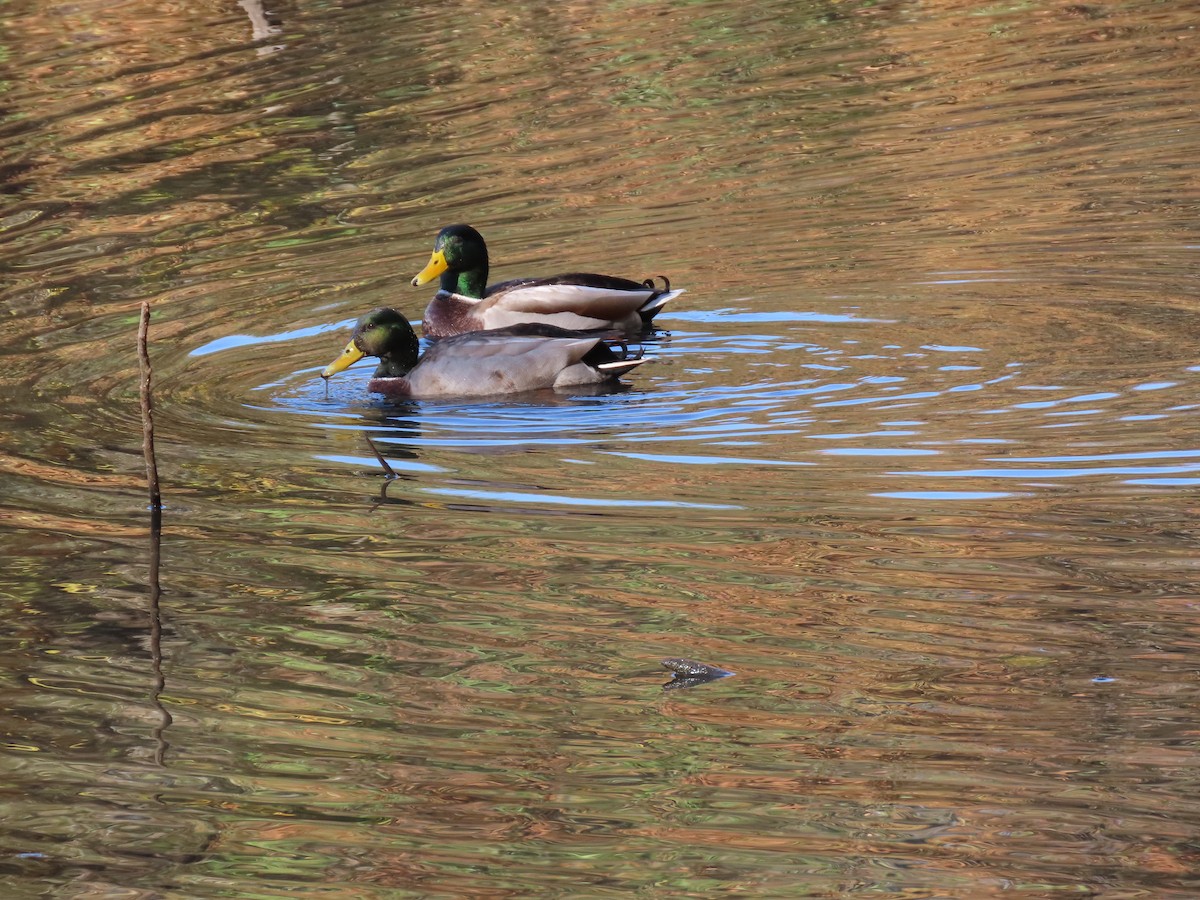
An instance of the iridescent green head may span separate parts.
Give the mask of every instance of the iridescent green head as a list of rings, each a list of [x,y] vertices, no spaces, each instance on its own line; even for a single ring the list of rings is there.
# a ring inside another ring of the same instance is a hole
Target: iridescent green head
[[[404,376],[416,365],[419,353],[419,342],[408,320],[399,312],[390,308],[378,308],[364,316],[357,323],[352,338],[338,358],[328,365],[322,374],[322,378],[329,378],[366,356],[379,357],[380,363],[372,377],[381,378]]]
[[[489,263],[486,245],[481,235],[469,225],[458,224],[445,227],[438,233],[430,262],[412,281],[413,286],[422,286],[437,276],[441,277],[440,285],[442,290],[481,300],[486,289]]]

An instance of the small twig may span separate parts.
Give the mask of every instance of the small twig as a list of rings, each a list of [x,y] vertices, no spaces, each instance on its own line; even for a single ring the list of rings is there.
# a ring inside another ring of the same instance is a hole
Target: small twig
[[[149,301],[143,301],[141,308],[141,316],[138,334],[138,349],[141,378],[140,383],[140,394],[143,431],[143,451],[146,465],[151,509],[161,510],[162,504],[154,446],[153,419],[153,409],[151,391],[151,379],[152,373],[147,344],[150,315]]]
[[[154,446],[152,397],[151,388],[152,371],[148,351],[148,334],[150,315],[150,304],[143,300],[137,341],[140,373],[140,400],[143,430],[143,451],[146,465],[151,515],[149,580],[150,646],[154,679],[151,701],[160,713],[160,724],[153,729],[156,742],[155,760],[158,765],[164,765],[167,746],[163,733],[173,720],[162,702],[161,695],[165,687],[165,677],[163,671],[160,565],[161,555],[162,505]]]

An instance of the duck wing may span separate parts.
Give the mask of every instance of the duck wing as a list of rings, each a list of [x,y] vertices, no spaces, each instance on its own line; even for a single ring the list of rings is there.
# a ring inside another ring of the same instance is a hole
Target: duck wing
[[[507,328],[468,333],[444,339],[431,346],[407,377],[414,397],[478,396],[538,390],[553,387],[563,371],[581,362],[595,347],[604,345],[608,333],[570,331],[543,324],[526,324]]]
[[[499,283],[489,287],[478,309],[478,314],[485,315],[490,310],[539,315],[570,313],[584,318],[608,322],[619,322],[636,313],[644,306],[667,292],[648,284],[617,277],[586,273],[569,273],[543,278],[524,278]]]

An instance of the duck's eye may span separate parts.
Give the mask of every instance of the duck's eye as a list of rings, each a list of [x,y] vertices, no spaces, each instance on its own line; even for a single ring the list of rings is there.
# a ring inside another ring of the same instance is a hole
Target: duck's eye
[[[374,323],[369,323],[366,325],[364,330],[368,331],[372,330],[376,327]]]

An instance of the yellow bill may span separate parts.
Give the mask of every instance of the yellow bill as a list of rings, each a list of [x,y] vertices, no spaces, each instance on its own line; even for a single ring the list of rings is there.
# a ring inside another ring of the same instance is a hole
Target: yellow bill
[[[417,287],[422,286],[447,271],[448,267],[444,252],[440,250],[435,250],[432,254],[429,262],[423,270],[412,279],[412,286]]]
[[[365,354],[358,347],[352,339],[339,356],[324,369],[321,376],[326,379],[344,370],[359,360],[363,358]]]

